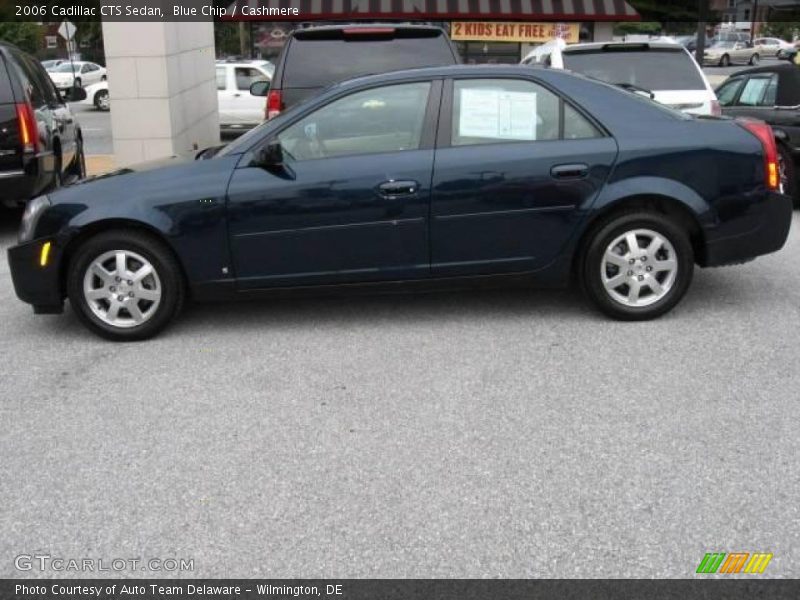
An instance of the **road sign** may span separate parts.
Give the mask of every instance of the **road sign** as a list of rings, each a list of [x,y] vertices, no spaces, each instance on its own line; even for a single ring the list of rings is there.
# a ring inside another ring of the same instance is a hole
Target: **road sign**
[[[76,32],[76,26],[71,22],[64,20],[59,27],[58,32],[65,40],[72,40]]]

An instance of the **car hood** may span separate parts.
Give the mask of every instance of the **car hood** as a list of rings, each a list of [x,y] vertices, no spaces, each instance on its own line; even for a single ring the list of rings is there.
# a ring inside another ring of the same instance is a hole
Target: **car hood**
[[[83,185],[96,181],[133,173],[141,173],[175,166],[191,162],[195,160],[199,153],[198,151],[194,151],[185,153],[159,159],[148,161],[117,169],[98,175],[90,176],[74,185]]]

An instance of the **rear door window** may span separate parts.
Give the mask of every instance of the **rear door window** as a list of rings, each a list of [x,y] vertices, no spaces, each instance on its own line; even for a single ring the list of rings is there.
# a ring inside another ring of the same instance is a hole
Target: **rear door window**
[[[13,103],[15,102],[11,85],[11,82],[8,69],[6,65],[6,59],[0,54],[0,104]]]
[[[227,71],[226,67],[216,67],[216,76],[217,90],[223,91],[227,89]]]
[[[398,38],[387,40],[374,40],[352,41],[340,39],[327,40],[305,39],[294,39],[288,48],[284,68],[283,86],[289,88],[305,88],[324,87],[337,82],[359,76],[420,67],[453,64],[455,59],[448,43],[442,36],[414,38]]]
[[[236,85],[238,90],[249,90],[253,82],[264,81],[268,79],[262,72],[257,69],[249,67],[235,67],[235,75]]]
[[[21,53],[15,52],[13,54],[24,90],[31,102],[34,108],[40,108],[51,102],[51,96],[50,91],[51,85],[41,77],[31,59]]]
[[[655,49],[643,50],[636,50],[590,51],[564,52],[563,58],[566,69],[613,84],[630,84],[653,91],[674,90],[706,90],[705,81],[690,56],[681,50],[659,50]]]
[[[454,104],[452,118],[452,146],[461,146],[519,142],[550,141],[564,139],[574,140],[601,137],[602,133],[580,113],[554,93],[532,82],[512,79],[485,79],[481,80],[455,80],[454,85]]]
[[[762,77],[751,77],[745,85],[741,93],[737,104],[741,106],[774,106],[777,89],[777,75]]]

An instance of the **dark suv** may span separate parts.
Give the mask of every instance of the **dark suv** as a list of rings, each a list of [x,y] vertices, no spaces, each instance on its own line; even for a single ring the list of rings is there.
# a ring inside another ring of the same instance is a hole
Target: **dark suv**
[[[85,176],[85,162],[80,128],[70,109],[59,94],[45,70],[36,59],[11,45],[0,42],[0,202],[8,206],[23,204],[44,191]],[[72,99],[86,98],[84,90],[74,89]]]
[[[279,59],[269,90],[266,111],[267,118],[271,119],[284,110],[336,82],[363,75],[430,66],[445,66],[459,63],[459,55],[443,29],[431,26],[388,24],[343,25],[316,27],[297,30],[290,35]],[[266,91],[266,86],[259,86],[261,91],[257,96]]]

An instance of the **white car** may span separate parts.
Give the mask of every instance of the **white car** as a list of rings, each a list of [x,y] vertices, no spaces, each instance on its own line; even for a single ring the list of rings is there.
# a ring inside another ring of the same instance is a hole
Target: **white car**
[[[250,94],[250,86],[257,81],[270,81],[274,72],[274,65],[266,61],[249,61],[235,62],[217,61],[216,66],[216,75],[218,94],[220,128],[226,131],[233,131],[249,129],[261,124],[265,118],[265,99],[261,96],[254,96]]]
[[[655,101],[690,114],[721,116],[721,109],[714,91],[701,69],[690,53],[682,45],[666,42],[639,42],[633,43],[591,43],[570,45],[564,48],[555,48],[545,62],[550,68],[562,68],[652,97]]]
[[[105,112],[110,110],[110,99],[107,81],[101,81],[101,82],[85,87],[86,97],[84,100],[80,101],[80,104],[94,106],[97,110]]]
[[[782,51],[794,50],[794,45],[779,38],[773,38],[765,37],[763,38],[756,38],[753,42],[755,47],[761,56],[779,56]]]
[[[44,67],[47,72],[51,71],[66,61],[63,59],[51,59],[49,60],[45,60],[41,61],[42,66]]]
[[[95,63],[80,61],[69,62],[67,61],[57,66],[48,72],[56,87],[61,91],[66,90],[75,86],[80,87],[86,86],[106,80],[106,69]]]

